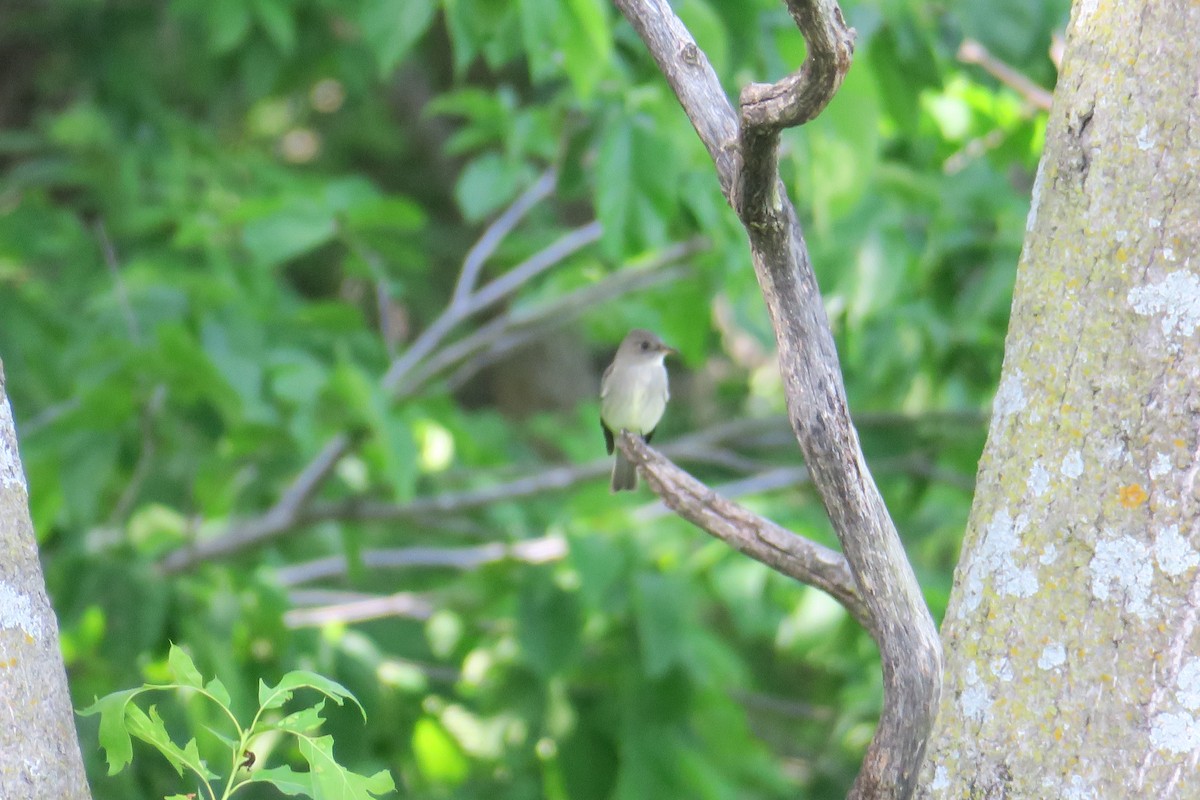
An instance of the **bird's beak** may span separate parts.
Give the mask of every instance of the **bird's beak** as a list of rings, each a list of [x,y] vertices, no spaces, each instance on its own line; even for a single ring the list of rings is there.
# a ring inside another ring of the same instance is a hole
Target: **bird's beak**
[[[678,356],[680,352],[676,349],[667,345],[663,344],[661,348],[665,358],[665,356]]]

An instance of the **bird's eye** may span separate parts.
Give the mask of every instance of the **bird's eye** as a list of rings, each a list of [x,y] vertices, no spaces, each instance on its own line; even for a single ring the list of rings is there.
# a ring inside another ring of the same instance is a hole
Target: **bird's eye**
[[[642,341],[640,346],[643,351],[649,350],[651,344],[647,341]]]

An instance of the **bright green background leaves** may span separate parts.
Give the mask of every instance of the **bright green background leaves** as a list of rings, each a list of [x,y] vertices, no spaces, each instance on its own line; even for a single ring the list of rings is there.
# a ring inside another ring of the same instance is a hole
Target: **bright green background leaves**
[[[602,456],[594,393],[600,371],[628,327],[651,327],[684,352],[672,366],[673,400],[656,441],[664,444],[736,419],[758,421],[736,438],[679,459],[702,479],[738,494],[757,511],[818,540],[834,543],[816,497],[799,479],[800,456],[787,427],[771,337],[740,229],[721,197],[707,156],[634,33],[602,0],[295,0],[131,2],[67,1],[5,12],[0,119],[0,341],[46,570],[77,706],[123,687],[170,680],[168,642],[182,642],[239,708],[253,707],[259,686],[297,668],[330,675],[362,700],[369,722],[331,713],[337,757],[364,776],[389,768],[405,796],[439,798],[843,797],[879,710],[880,682],[875,648],[833,603],[728,550],[649,504],[649,494],[612,498],[600,470],[561,489],[375,522],[325,519],[253,549],[168,577],[155,565],[190,541],[262,515],[333,435],[357,441],[315,499],[400,504],[488,488]],[[845,4],[858,35],[855,64],[837,98],[817,121],[784,135],[780,166],[805,226],[866,450],[936,615],[944,608],[1002,350],[1014,273],[1045,116],[955,53],[968,35],[1047,88],[1055,78],[1047,50],[1067,3],[908,2]],[[642,270],[672,245],[702,238],[687,277],[585,307],[547,335],[521,368],[438,373],[393,404],[379,378],[446,306],[465,255],[484,229],[551,167],[558,182],[501,242],[482,272],[485,282],[597,218],[602,236],[454,332],[448,342],[507,310],[530,316],[563,297]],[[688,0],[677,5],[729,90],[794,70],[805,49],[782,3]],[[110,778],[89,716],[80,730],[97,798],[153,797],[188,791],[170,765],[141,757]],[[407,613],[313,627],[301,613],[400,592]],[[565,552],[542,563],[497,555],[456,568],[459,551],[547,538]],[[288,569],[319,558],[343,558],[339,574],[304,582]],[[213,721],[190,703],[162,721],[169,733]],[[441,554],[392,569],[372,565],[373,551]]]

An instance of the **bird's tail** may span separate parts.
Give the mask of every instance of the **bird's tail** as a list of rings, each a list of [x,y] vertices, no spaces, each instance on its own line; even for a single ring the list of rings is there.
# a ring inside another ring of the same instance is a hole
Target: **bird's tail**
[[[627,459],[621,449],[617,446],[611,481],[611,491],[614,493],[625,490],[634,490],[637,486],[637,473],[635,465]]]

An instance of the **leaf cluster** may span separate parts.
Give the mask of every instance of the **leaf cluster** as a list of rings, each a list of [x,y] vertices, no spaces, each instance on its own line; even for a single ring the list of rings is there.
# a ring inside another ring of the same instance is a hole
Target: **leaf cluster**
[[[339,705],[349,698],[366,715],[354,696],[338,683],[308,671],[290,671],[274,686],[259,682],[258,708],[249,724],[243,727],[231,706],[231,695],[217,678],[205,681],[184,649],[171,644],[167,663],[174,683],[150,684],[109,694],[79,712],[83,716],[99,715],[99,743],[106,752],[109,774],[119,773],[133,761],[132,736],[154,747],[180,775],[194,774],[203,798],[226,800],[253,783],[270,784],[288,796],[353,800],[368,800],[395,789],[391,776],[384,770],[367,777],[348,770],[333,757],[333,737],[316,735],[322,725],[324,700],[281,717],[277,713],[299,689],[313,689]],[[231,731],[223,734],[208,726],[205,731],[224,749],[228,772],[223,782],[202,756],[194,737],[181,747],[174,741],[155,705],[143,710],[134,700],[150,691],[188,690],[214,704]],[[279,738],[290,737],[310,770],[300,773],[287,766],[265,767],[267,753],[280,747]],[[176,793],[165,800],[184,800],[196,793]]]

